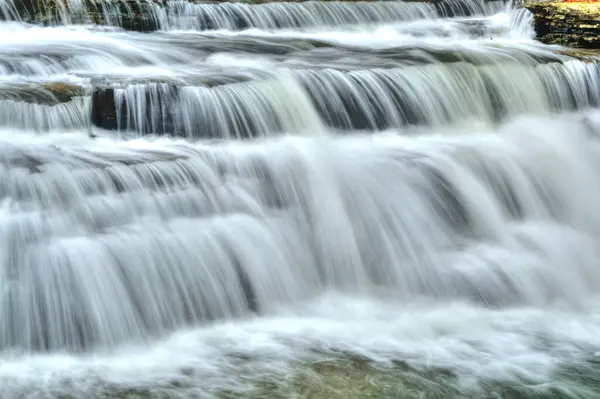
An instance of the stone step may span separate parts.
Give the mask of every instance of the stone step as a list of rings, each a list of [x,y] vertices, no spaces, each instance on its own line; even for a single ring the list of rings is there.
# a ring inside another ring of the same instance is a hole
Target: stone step
[[[192,84],[211,85],[248,79],[248,74],[265,73],[277,68],[292,69],[324,69],[328,68],[344,70],[400,67],[438,62],[447,63],[463,61],[479,65],[511,60],[527,64],[560,61],[567,59],[534,45],[523,43],[509,45],[503,41],[485,40],[478,42],[476,48],[461,46],[461,39],[444,41],[423,39],[392,45],[382,42],[379,48],[355,44],[352,36],[339,42],[336,37],[330,38],[298,34],[266,36],[241,33],[232,36],[215,34],[157,32],[150,34],[130,34],[125,41],[121,35],[115,35],[116,40],[109,40],[88,45],[71,35],[66,40],[19,44],[5,48],[0,57],[0,70],[8,75],[17,74],[23,76],[69,74],[94,80],[95,86],[128,79],[133,82],[151,80],[154,73],[161,83],[168,79],[179,85]],[[482,21],[470,21],[474,29],[481,29]],[[154,48],[161,48],[161,52],[151,53]]]
[[[412,124],[428,124],[435,120],[453,120],[454,115],[431,117],[426,109],[426,101],[442,101],[452,110],[462,101],[471,97],[455,87],[456,99],[444,98],[434,100],[439,87],[449,84],[458,85],[467,76],[473,76],[461,83],[475,91],[483,92],[475,85],[485,83],[488,96],[477,101],[496,101],[497,109],[490,118],[500,118],[513,112],[507,95],[524,96],[512,83],[505,88],[502,80],[514,75],[514,79],[525,79],[521,84],[532,85],[531,73],[539,75],[553,107],[557,109],[571,109],[582,98],[565,99],[564,94],[570,91],[580,92],[587,90],[588,102],[593,105],[600,101],[594,94],[593,88],[581,88],[593,82],[587,81],[600,73],[593,52],[558,49],[556,54],[525,46],[514,48],[496,46],[491,40],[484,51],[447,52],[443,47],[397,48],[374,50],[325,47],[315,47],[313,58],[302,50],[298,58],[291,57],[292,53],[280,55],[279,61],[284,68],[259,66],[231,67],[203,64],[178,70],[176,65],[158,70],[154,77],[142,66],[112,73],[79,74],[80,84],[53,81],[41,82],[0,81],[0,126],[38,130],[85,129],[92,125],[103,129],[123,132],[129,130],[137,134],[169,134],[190,137],[220,138],[226,136],[245,138],[257,135],[299,130],[307,126],[289,124],[288,120],[321,121],[332,128],[344,130],[363,130],[383,129]],[[573,68],[561,68],[559,64],[572,59],[582,61]],[[414,91],[419,86],[429,94],[418,101]],[[305,102],[289,103],[289,91]],[[277,45],[271,48],[276,55],[282,48]],[[261,49],[273,45],[266,41],[261,44]],[[575,81],[568,73],[580,73]],[[569,84],[579,84],[584,86],[573,88]],[[202,46],[211,40],[201,40]],[[236,57],[242,56],[233,49]]]
[[[83,130],[91,128],[89,113],[90,94],[88,88],[68,83],[56,82],[12,82],[6,81],[0,81],[0,127],[5,128],[13,128],[39,132],[54,130],[65,130],[76,129]]]
[[[125,148],[105,148],[98,146],[91,148],[84,146],[75,150],[52,145],[31,143],[26,144],[16,144],[12,142],[6,142],[0,139],[0,165],[11,169],[16,168],[24,169],[31,173],[43,173],[44,168],[50,164],[56,163],[56,159],[60,159],[60,165],[72,171],[80,169],[113,167],[117,165],[135,165],[156,162],[165,162],[180,159],[185,159],[186,155],[177,153],[160,151],[156,149],[150,149],[136,148],[130,151]]]
[[[472,118],[494,121],[523,112],[536,112],[555,110],[570,110],[600,105],[600,89],[592,84],[600,80],[600,64],[582,62],[575,71],[570,67],[561,68],[555,63],[529,66],[515,63],[502,63],[498,65],[475,65],[463,63],[435,64],[385,70],[297,70],[292,80],[283,76],[207,87],[199,86],[181,86],[154,83],[96,89],[92,95],[92,123],[102,129],[176,135],[191,138],[249,138],[264,134],[291,133],[313,129],[314,120],[321,121],[331,128],[345,131],[360,130],[381,130],[411,125],[425,125],[454,123]],[[539,108],[540,101],[526,99],[538,92],[549,100],[548,108]],[[437,103],[437,108],[446,110],[432,115],[429,103]],[[289,103],[290,91],[300,100],[294,103]],[[446,87],[444,94],[438,89],[450,81],[454,87]],[[574,83],[571,74],[577,71],[580,75]],[[530,77],[534,74],[539,76],[539,83]],[[565,96],[570,92],[578,93],[577,97]],[[483,92],[480,84],[486,85]],[[451,92],[456,98],[447,96]]]
[[[200,30],[221,29],[238,30],[250,28],[260,28],[264,29],[309,27],[364,23],[402,21],[414,20],[436,16],[464,16],[489,11],[489,4],[497,4],[499,1],[483,1],[479,4],[469,0],[381,1],[297,1],[279,2],[262,0],[237,2],[171,0],[167,1],[151,0],[136,1],[132,0],[106,1],[85,0],[71,1],[14,0],[8,12],[0,12],[4,19],[21,19],[29,22],[50,25],[65,23],[90,23],[120,27],[127,30],[146,32],[162,29],[187,29]]]
[[[15,81],[5,80],[0,82],[0,101],[8,101],[19,102],[51,106],[69,102],[75,97],[88,95],[86,87],[78,85],[62,82],[39,82]]]

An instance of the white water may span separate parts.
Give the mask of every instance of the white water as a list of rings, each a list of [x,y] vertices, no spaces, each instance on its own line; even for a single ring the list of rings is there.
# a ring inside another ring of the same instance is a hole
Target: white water
[[[442,368],[456,376],[453,387],[481,399],[493,382],[560,389],[565,397],[595,397],[570,384],[561,368],[590,360],[600,349],[600,253],[597,247],[600,231],[600,70],[597,63],[568,58],[557,48],[533,42],[532,20],[526,11],[493,3],[380,3],[350,4],[308,3],[248,5],[143,4],[157,31],[142,34],[128,30],[124,5],[99,4],[120,12],[92,19],[83,2],[70,1],[50,28],[23,23],[14,2],[0,7],[13,22],[0,22],[0,350],[0,397],[124,397],[128,392],[148,397],[264,397],[268,382],[280,387],[268,397],[293,397],[294,382],[315,363],[360,355],[391,374],[399,361],[420,372]],[[319,385],[315,375],[305,385]]]

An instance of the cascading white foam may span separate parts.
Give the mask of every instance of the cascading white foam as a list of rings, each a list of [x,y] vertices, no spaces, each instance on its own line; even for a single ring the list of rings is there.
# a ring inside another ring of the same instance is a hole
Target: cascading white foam
[[[173,133],[190,137],[252,137],[283,132],[300,133],[317,129],[321,117],[328,126],[348,130],[378,130],[414,124],[443,125],[474,120],[492,122],[522,113],[542,113],[557,110],[569,110],[593,107],[600,104],[600,70],[596,64],[577,61],[536,65],[531,59],[531,66],[515,62],[478,66],[468,63],[437,63],[416,67],[343,71],[333,69],[299,70],[287,77],[220,85],[215,87],[184,87],[175,91],[172,86],[164,84],[134,85],[114,91],[119,131]],[[293,93],[294,103],[288,100],[289,93]]]
[[[599,106],[599,71],[594,59],[577,60],[562,49],[534,42],[530,12],[480,0],[427,3],[229,4],[196,5],[68,0],[30,14],[54,27],[11,22],[0,24],[0,397],[145,397],[257,398],[272,397],[443,397],[449,399],[524,397],[598,398],[598,377],[600,276],[598,272],[600,121]],[[5,0],[0,9],[6,18],[28,20],[28,8]],[[186,140],[152,136],[139,133],[178,134]],[[141,135],[131,141],[125,132]]]
[[[183,0],[171,0],[164,2],[141,1],[71,0],[62,0],[50,3],[24,2],[20,4],[11,0],[4,0],[0,5],[1,16],[7,20],[32,20],[39,19],[60,24],[87,23],[103,23],[110,26],[120,26],[130,29],[136,29],[131,20],[138,19],[142,25],[146,19],[147,29],[159,28],[167,30],[189,29],[196,30],[261,28],[265,29],[288,28],[302,28],[401,21],[459,15],[478,15],[491,14],[503,10],[503,3],[481,0],[455,0],[435,3],[390,1],[358,2],[331,1],[325,2],[314,1],[292,2],[269,2],[261,4],[228,3],[212,4],[198,4]],[[124,24],[124,16],[129,22]]]
[[[198,134],[208,138],[240,138],[284,132],[304,133],[311,134],[322,130],[321,120],[308,96],[292,77],[283,75],[277,79],[261,81],[253,84],[229,84],[212,87],[185,87],[175,90],[172,86],[164,84],[134,85],[114,90],[118,121],[125,121],[125,126],[119,126],[122,130],[154,133],[169,132],[177,132],[191,138]],[[293,101],[290,101],[289,93],[294,93]]]
[[[472,298],[483,304],[545,305],[556,299],[577,303],[600,291],[600,276],[593,272],[597,259],[590,238],[600,233],[600,220],[590,218],[600,193],[590,183],[597,179],[598,138],[590,133],[590,126],[569,118],[544,122],[537,120],[512,124],[494,134],[441,138],[426,136],[411,139],[394,136],[339,138],[292,138],[252,146],[188,147],[185,153],[155,146],[159,160],[126,166],[91,148],[65,152],[55,148],[55,158],[18,155],[0,176],[4,206],[1,222],[3,280],[10,282],[0,299],[2,319],[8,321],[1,330],[3,348],[77,349],[118,344],[204,320],[242,315],[250,311],[269,312],[273,306],[303,300],[329,288],[354,293],[386,288],[393,297]],[[543,236],[543,229],[564,230],[564,238],[590,247],[566,270],[561,265],[564,259],[554,241]],[[523,263],[501,261],[512,252],[522,253]],[[81,165],[61,166],[75,156]]]
[[[167,30],[215,30],[224,29],[235,30],[253,28],[269,29],[284,28],[302,28],[356,24],[378,23],[394,21],[402,21],[422,19],[431,19],[438,16],[434,6],[428,3],[395,1],[365,2],[340,2],[336,1],[326,2],[313,1],[284,3],[245,4],[241,3],[197,4],[179,0],[166,2],[166,9],[156,5],[155,11],[161,28]]]
[[[89,130],[91,127],[91,122],[89,117],[91,101],[89,97],[75,97],[68,102],[50,105],[30,103],[11,100],[0,100],[0,126],[12,128],[20,128],[31,131],[45,132],[52,131],[60,131],[76,129],[82,129]]]

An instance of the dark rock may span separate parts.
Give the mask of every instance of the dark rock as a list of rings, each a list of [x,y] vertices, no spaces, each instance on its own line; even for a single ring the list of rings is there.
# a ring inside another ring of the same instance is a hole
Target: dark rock
[[[149,84],[145,86],[143,103],[147,105],[142,110],[142,114],[132,115],[130,109],[131,105],[125,99],[115,95],[115,87],[97,87],[92,94],[92,109],[91,116],[93,125],[103,129],[125,131],[130,130],[145,134],[162,134],[177,135],[181,133],[174,124],[174,114],[178,104],[178,87],[174,85],[157,85]],[[149,123],[148,121],[156,121],[156,115],[161,115],[157,123]],[[138,121],[144,121],[142,126],[137,125]]]
[[[92,113],[91,111],[92,124],[97,127],[108,130],[117,130],[119,125],[125,123],[124,118],[118,119],[117,116],[117,110],[115,102],[114,91],[111,87],[104,89],[96,89],[92,95]]]

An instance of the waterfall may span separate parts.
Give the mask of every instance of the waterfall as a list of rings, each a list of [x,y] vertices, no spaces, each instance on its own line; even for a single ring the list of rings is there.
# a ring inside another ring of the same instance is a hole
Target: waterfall
[[[565,234],[596,234],[600,220],[590,219],[600,193],[589,184],[597,178],[597,137],[590,134],[588,125],[573,117],[546,121],[526,119],[495,131],[459,136],[386,136],[373,140],[361,135],[344,139],[296,137],[252,146],[187,146],[185,153],[155,146],[162,155],[138,163],[135,148],[115,160],[110,149],[88,145],[65,153],[58,148],[39,160],[36,150],[16,147],[8,153],[17,155],[1,173],[2,200],[13,209],[2,217],[3,280],[12,282],[0,299],[3,319],[12,321],[1,328],[2,345],[46,349],[81,349],[94,345],[112,345],[150,333],[159,333],[200,321],[268,311],[271,305],[303,300],[330,286],[346,292],[365,292],[380,287],[394,288],[396,297],[409,298],[422,295],[439,298],[473,295],[484,304],[542,304],[554,297],[577,302],[600,289],[600,276],[587,258],[560,272],[550,249],[543,246],[534,263],[518,266],[499,262],[503,254],[484,251],[489,240],[505,241],[506,251],[532,251],[520,237],[530,225],[565,226]],[[472,249],[467,260],[462,249],[465,244]],[[586,196],[572,194],[585,191]]]
[[[283,76],[278,79],[263,81],[250,85],[242,83],[225,84],[214,87],[183,87],[176,91],[173,87],[165,84],[133,85],[123,88],[114,89],[114,100],[117,119],[120,123],[119,130],[153,133],[178,132],[193,138],[196,132],[204,137],[229,138],[239,138],[279,132],[310,132],[319,131],[321,127],[321,119],[312,105],[310,98],[292,77]],[[288,95],[291,91],[296,95],[291,102]]]
[[[291,75],[281,78],[275,76],[213,86],[175,86],[163,83],[138,84],[113,89],[114,100],[104,98],[112,92],[96,93],[99,112],[115,112],[117,124],[96,122],[99,126],[143,133],[168,133],[189,137],[224,138],[235,137],[240,138],[287,132],[298,133],[316,129],[322,119],[328,127],[344,130],[382,130],[410,125],[445,125],[473,120],[495,122],[523,113],[547,113],[552,111],[584,109],[600,105],[600,70],[597,64],[576,61],[537,64],[530,59],[529,63],[505,62],[483,65],[461,62],[439,63],[398,68],[358,70],[320,69],[295,69]],[[289,93],[293,93],[294,103],[287,100]]]
[[[68,0],[64,1],[3,0],[0,9],[0,397],[94,398],[130,396],[147,398],[440,397],[451,399],[526,397],[594,398],[599,396],[596,353],[600,353],[600,252],[596,241],[600,235],[600,57],[536,42],[531,13],[517,4],[485,0],[237,2]]]
[[[366,23],[415,20],[436,17],[437,13],[433,4],[403,2],[399,1],[367,2],[327,2],[311,1],[295,3],[267,3],[255,5],[233,3],[213,4],[194,4],[184,1],[168,1],[165,9],[159,8],[159,25],[165,30],[184,29],[200,30],[217,29],[227,29],[232,30],[254,28],[268,29],[283,28],[304,28],[321,26]]]
[[[427,3],[394,1],[370,1],[348,2],[338,1],[269,2],[260,4],[227,3],[199,4],[191,3],[184,0],[171,0],[160,2],[149,0],[120,0],[115,2],[104,0],[61,0],[53,2],[25,0],[21,2],[13,0],[4,0],[0,5],[0,17],[6,20],[34,20],[41,17],[45,21],[55,24],[94,23],[145,30],[159,29],[174,30],[186,29],[199,30],[209,29],[286,28],[300,28],[388,22],[463,15],[490,14],[501,10],[504,6],[502,1],[457,0]]]

